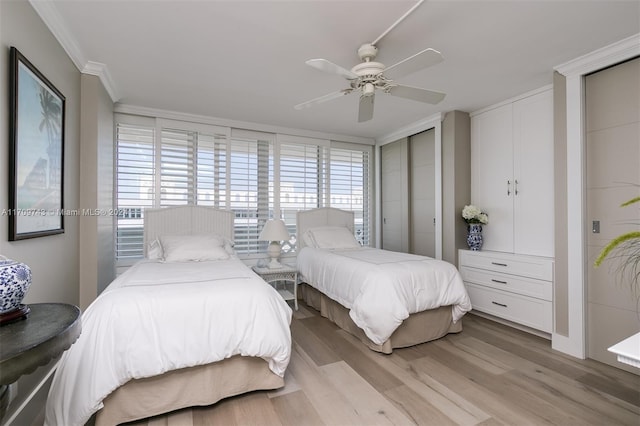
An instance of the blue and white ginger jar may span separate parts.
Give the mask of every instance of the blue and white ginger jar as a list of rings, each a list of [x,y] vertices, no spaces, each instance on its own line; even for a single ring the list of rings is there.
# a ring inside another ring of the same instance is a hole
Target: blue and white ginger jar
[[[25,264],[0,256],[0,314],[4,314],[18,309],[31,284],[31,269]]]
[[[483,243],[482,228],[481,224],[475,224],[471,223],[473,224],[468,224],[468,230],[467,241],[469,248],[473,251],[477,251],[481,250]]]

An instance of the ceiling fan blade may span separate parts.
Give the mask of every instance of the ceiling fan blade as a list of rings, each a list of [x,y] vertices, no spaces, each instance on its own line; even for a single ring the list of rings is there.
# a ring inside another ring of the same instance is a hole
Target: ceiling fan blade
[[[439,51],[429,48],[426,49],[411,56],[397,63],[386,68],[384,72],[385,77],[393,80],[410,74],[417,71],[434,65],[442,62],[444,58]]]
[[[305,109],[317,104],[332,100],[351,93],[353,90],[352,88],[348,88],[337,92],[335,92],[315,98],[311,100],[294,106],[294,109],[299,110]]]
[[[325,72],[339,75],[349,80],[352,80],[358,78],[358,75],[349,70],[344,68],[325,59],[311,59],[305,62],[306,64],[319,70]]]
[[[361,96],[360,98],[358,116],[358,122],[364,122],[369,120],[373,118],[374,106],[374,95],[367,96]]]
[[[410,86],[400,85],[393,86],[386,92],[394,96],[400,97],[430,104],[437,104],[445,98],[446,94],[444,93]]]

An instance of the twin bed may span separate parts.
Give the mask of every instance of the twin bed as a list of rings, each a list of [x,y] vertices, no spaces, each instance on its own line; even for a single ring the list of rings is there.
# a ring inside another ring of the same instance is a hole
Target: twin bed
[[[94,416],[96,425],[113,425],[149,417],[189,406],[210,405],[223,398],[255,390],[284,387],[283,377],[291,356],[291,309],[275,290],[260,278],[237,257],[232,245],[234,213],[205,207],[182,206],[145,211],[144,239],[145,257],[112,282],[86,310],[82,317],[83,332],[77,342],[63,355],[54,377],[47,402],[45,425],[83,425]],[[448,333],[461,331],[461,316],[472,308],[459,274],[453,265],[426,257],[392,252],[360,246],[353,237],[353,213],[331,208],[323,208],[298,213],[298,268],[304,282],[302,292],[304,300],[342,328],[357,336],[371,349],[383,353],[439,338]]]
[[[230,242],[233,236],[234,212],[188,206],[145,211],[144,239],[147,258],[131,267],[107,287],[82,315],[82,335],[63,356],[54,377],[47,402],[45,425],[83,425],[95,414],[95,425],[113,425],[148,417],[186,407],[212,404],[223,398],[258,389],[274,389],[284,386],[283,376],[289,362],[291,346],[290,323],[292,311],[276,291],[255,274],[234,254]]]
[[[372,350],[389,354],[395,349],[427,342],[462,329],[461,317],[471,309],[471,303],[459,273],[450,263],[427,257],[360,246],[354,237],[354,216],[352,212],[331,208],[322,208],[297,212],[298,249],[297,264],[303,284],[301,293],[305,302],[342,328],[357,337]]]

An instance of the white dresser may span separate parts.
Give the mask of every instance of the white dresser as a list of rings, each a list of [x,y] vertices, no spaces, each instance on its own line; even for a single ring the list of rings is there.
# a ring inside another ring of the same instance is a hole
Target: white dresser
[[[554,272],[554,263],[552,258],[495,252],[459,250],[459,269],[472,302],[473,309],[482,312],[547,333],[552,333],[553,319],[552,303]]]

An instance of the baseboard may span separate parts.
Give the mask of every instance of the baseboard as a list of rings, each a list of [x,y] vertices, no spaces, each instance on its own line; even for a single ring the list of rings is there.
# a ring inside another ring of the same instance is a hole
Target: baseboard
[[[551,334],[535,329],[513,322],[482,312],[473,309],[470,313],[477,316],[488,319],[513,328],[544,338],[551,341],[552,339]]]

